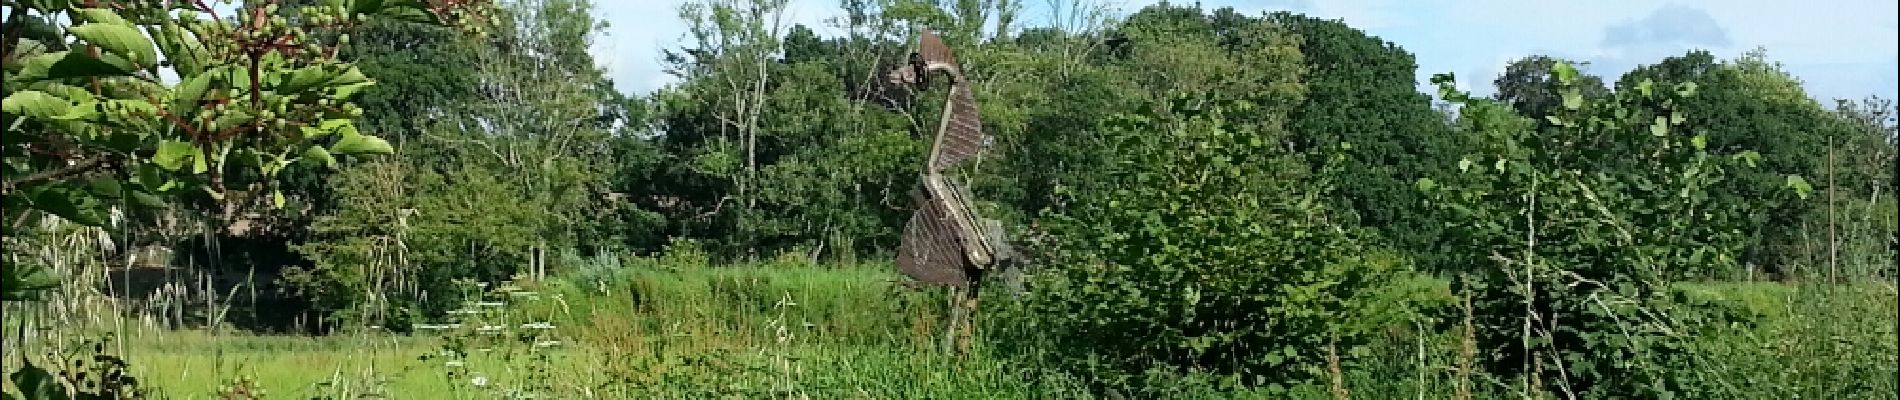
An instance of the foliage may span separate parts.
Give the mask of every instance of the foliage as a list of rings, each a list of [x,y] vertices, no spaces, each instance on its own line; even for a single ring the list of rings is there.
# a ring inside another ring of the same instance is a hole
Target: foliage
[[[1825,204],[1811,194],[1825,190],[1824,182],[1815,180],[1826,176],[1829,137],[1843,136],[1843,124],[1804,92],[1800,83],[1757,50],[1732,60],[1720,61],[1707,52],[1694,51],[1629,71],[1617,84],[1619,91],[1635,91],[1644,79],[1664,86],[1691,82],[1704,89],[1679,104],[1686,116],[1680,130],[1706,136],[1709,150],[1721,152],[1755,151],[1760,154],[1759,168],[1733,172],[1730,178],[1709,192],[1719,203],[1744,205],[1751,221],[1742,227],[1750,240],[1745,261],[1763,269],[1784,275],[1826,259],[1816,256],[1801,237],[1825,232]],[[1784,189],[1795,182],[1805,189],[1792,193]]]
[[[150,388],[140,384],[139,379],[131,375],[128,363],[119,356],[108,353],[105,346],[111,337],[97,340],[86,340],[79,345],[81,351],[51,355],[54,359],[50,367],[35,365],[32,361],[22,360],[24,365],[8,374],[8,380],[21,398],[34,400],[47,399],[143,399],[154,391]],[[9,399],[14,399],[15,393],[10,391],[3,394]]]
[[[412,156],[362,165],[335,175],[330,188],[339,201],[309,224],[310,235],[294,248],[311,262],[285,272],[287,288],[313,304],[316,312],[339,323],[361,322],[404,330],[421,319],[440,317],[461,301],[451,282],[464,278],[491,281],[521,273],[544,277],[564,252],[597,250],[615,245],[592,233],[616,229],[636,232],[638,227],[612,227],[612,218],[595,218],[597,213],[623,211],[609,194],[612,165],[594,160],[614,156],[609,129],[619,121],[605,114],[612,98],[601,91],[602,73],[585,52],[587,41],[602,26],[589,15],[586,2],[554,0],[512,2],[500,10],[501,23],[488,42],[449,45],[465,52],[424,54],[442,57],[425,62],[449,62],[463,57],[477,61],[461,87],[441,90],[464,97],[444,97],[444,103],[386,110],[378,122],[422,114],[441,114],[430,124],[408,124],[422,130],[404,133]],[[427,39],[431,32],[410,33]]]
[[[1519,388],[1527,394],[1549,390],[1588,396],[1669,396],[1681,387],[1667,371],[1686,366],[1679,342],[1707,324],[1723,324],[1720,314],[1663,311],[1664,282],[1713,274],[1734,268],[1745,239],[1740,227],[1747,208],[1742,204],[1717,202],[1708,192],[1723,180],[1727,171],[1756,163],[1756,153],[1711,154],[1706,135],[1682,132],[1682,101],[1698,89],[1692,82],[1668,87],[1647,81],[1604,100],[1587,99],[1581,92],[1573,66],[1559,62],[1551,70],[1563,108],[1542,117],[1557,128],[1541,133],[1500,103],[1471,98],[1453,88],[1450,75],[1434,77],[1444,98],[1461,105],[1460,125],[1483,144],[1457,165],[1463,173],[1450,181],[1420,180],[1418,185],[1458,218],[1449,233],[1460,248],[1478,250],[1455,255],[1457,261],[1480,267],[1461,284],[1475,293],[1481,348],[1498,349],[1483,360],[1494,371],[1529,378]]]
[[[1553,115],[1562,105],[1563,100],[1558,92],[1560,86],[1550,78],[1555,65],[1560,62],[1581,66],[1578,62],[1541,55],[1533,55],[1511,62],[1493,82],[1498,90],[1492,98],[1508,105],[1520,115],[1527,116]],[[1610,92],[1601,77],[1580,72],[1574,85],[1586,99],[1604,99]],[[1540,129],[1552,127],[1548,120],[1536,121]]]
[[[1291,131],[1288,146],[1313,155],[1308,161],[1316,164],[1341,143],[1350,144],[1345,168],[1332,169],[1330,179],[1337,187],[1327,201],[1350,226],[1362,227],[1381,236],[1384,244],[1403,251],[1429,270],[1449,270],[1456,264],[1441,264],[1441,253],[1461,251],[1440,242],[1447,217],[1434,212],[1411,186],[1417,179],[1440,177],[1454,173],[1451,167],[1470,145],[1469,137],[1453,134],[1430,108],[1430,97],[1417,90],[1415,57],[1404,49],[1335,20],[1278,12],[1269,14],[1265,19],[1301,37],[1300,52],[1305,56],[1307,96],[1289,115]]]
[[[1213,372],[1230,384],[1254,385],[1281,384],[1321,375],[1318,365],[1329,345],[1349,349],[1364,341],[1373,328],[1354,322],[1367,290],[1388,278],[1397,265],[1382,265],[1360,258],[1360,246],[1328,217],[1323,182],[1315,190],[1299,158],[1272,144],[1285,131],[1239,128],[1225,121],[1227,110],[1248,111],[1254,103],[1247,100],[1207,100],[1183,96],[1174,101],[1172,117],[1119,116],[1103,123],[1117,157],[1108,161],[1107,181],[1076,188],[1068,211],[1050,218],[1047,229],[1054,238],[1044,268],[1050,271],[1035,282],[1027,305],[1036,330],[1051,336],[1051,347],[1066,349],[1063,363],[1097,378],[1096,385],[1124,389],[1141,386],[1140,375],[1152,371]],[[1263,96],[1260,102],[1288,104],[1295,99]]]
[[[1024,24],[1018,0],[847,0],[829,28],[791,23],[794,1],[706,0],[681,7],[689,43],[666,52],[665,68],[679,80],[652,93],[619,93],[589,51],[602,26],[588,0],[520,0],[492,10],[477,2],[282,0],[248,3],[234,19],[185,2],[162,14],[149,2],[96,2],[112,12],[48,1],[7,3],[5,104],[6,324],[22,309],[66,323],[139,332],[134,370],[170,393],[352,398],[359,395],[470,394],[469,370],[413,357],[449,345],[462,367],[479,367],[489,388],[533,388],[541,397],[1136,398],[1517,396],[1778,398],[1893,397],[1893,288],[1865,277],[1895,272],[1894,106],[1877,100],[1825,109],[1760,51],[1726,61],[1695,51],[1637,69],[1609,88],[1564,60],[1534,55],[1507,66],[1490,101],[1442,91],[1459,108],[1437,110],[1415,88],[1415,56],[1341,21],[1163,3],[1114,17],[1101,4],[1053,4],[1048,24]],[[947,296],[900,281],[887,264],[942,97],[942,88],[915,93],[879,84],[884,69],[904,63],[921,26],[940,32],[968,70],[993,147],[962,175],[987,214],[1039,235],[1028,294],[983,290],[982,343],[963,356],[930,351]],[[140,329],[137,306],[121,319],[84,312],[96,304],[140,304],[147,294],[125,286],[163,286],[163,301],[218,316],[245,305],[286,320],[320,317],[352,334],[310,337],[246,336],[214,316],[205,331]],[[5,370],[59,377],[60,363],[10,364],[44,338],[84,334],[31,321],[9,332]],[[518,281],[545,299],[489,308],[495,293],[466,293],[461,283]],[[1805,278],[1817,264],[1837,261],[1850,278],[1836,285],[1731,281],[1742,277]],[[431,4],[467,8],[491,25],[474,37],[442,24]],[[449,335],[417,334],[424,322],[473,316]],[[295,49],[216,29],[292,34]],[[338,18],[329,4],[364,11],[379,3],[389,18]],[[16,303],[59,281],[87,284]],[[523,315],[561,328],[515,330]],[[165,277],[124,285],[117,277],[160,271]],[[229,136],[192,135],[223,123]],[[278,288],[291,302],[258,300]]]
[[[311,31],[361,22],[369,14],[409,21],[479,27],[468,23],[486,17],[479,1],[446,0],[433,2],[335,1],[303,10],[304,18],[289,20],[274,14],[275,4],[251,5],[226,18],[199,2],[126,3],[107,8],[89,8],[67,2],[33,2],[13,4],[6,27],[11,33],[33,26],[32,36],[9,34],[5,46],[4,114],[8,122],[4,170],[5,235],[11,237],[48,215],[86,225],[105,226],[112,209],[164,208],[166,198],[202,192],[233,206],[266,199],[280,207],[284,197],[267,183],[293,162],[333,165],[337,156],[390,153],[385,140],[358,131],[351,120],[362,111],[350,101],[354,93],[374,83],[351,64],[336,61],[334,46],[344,41],[316,37]],[[177,79],[169,84],[160,79],[161,72]],[[9,263],[2,275],[18,276]],[[57,22],[63,15],[72,25]]]

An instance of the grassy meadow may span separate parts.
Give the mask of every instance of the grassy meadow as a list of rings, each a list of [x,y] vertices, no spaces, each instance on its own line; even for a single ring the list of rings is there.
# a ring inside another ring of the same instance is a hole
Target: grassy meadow
[[[884,265],[819,265],[785,262],[731,266],[652,260],[608,273],[576,274],[524,287],[506,301],[477,306],[464,326],[403,336],[368,328],[321,337],[139,328],[135,321],[59,327],[59,334],[7,348],[9,365],[28,352],[79,351],[79,339],[116,337],[103,348],[128,360],[129,371],[160,398],[220,398],[220,393],[262,393],[264,398],[485,398],[532,391],[545,398],[821,398],[936,399],[1091,398],[1084,378],[1041,366],[1035,353],[1063,350],[1037,347],[1034,327],[1018,326],[1006,293],[986,295],[977,344],[968,354],[954,355],[938,350],[939,322],[947,306],[941,290],[905,287]],[[1724,303],[1755,317],[1754,324],[1714,327],[1688,341],[1702,368],[1686,372],[1744,398],[1894,398],[1896,294],[1890,283],[1832,287],[1777,283],[1682,284],[1681,300]],[[1339,366],[1331,379],[1269,393],[1224,391],[1189,375],[1177,387],[1155,389],[1169,398],[1408,398],[1516,398],[1508,383],[1461,371],[1463,348],[1454,296],[1439,279],[1423,278],[1416,284],[1442,301],[1413,312],[1369,347],[1373,354]],[[449,348],[470,349],[464,359],[434,357]],[[16,330],[30,313],[9,313],[9,330]],[[483,333],[476,325],[505,326],[495,334]]]

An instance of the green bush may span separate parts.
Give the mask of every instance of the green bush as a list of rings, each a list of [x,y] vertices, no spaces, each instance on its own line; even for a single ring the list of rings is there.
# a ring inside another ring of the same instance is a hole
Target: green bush
[[[1446,239],[1469,252],[1451,256],[1473,268],[1464,289],[1473,292],[1480,348],[1494,349],[1483,361],[1492,372],[1515,378],[1518,390],[1596,396],[1652,398],[1680,395],[1685,385],[1673,371],[1697,362],[1683,343],[1704,328],[1735,321],[1733,312],[1668,297],[1665,282],[1719,276],[1734,270],[1746,238],[1742,227],[1747,205],[1715,202],[1710,190],[1729,176],[1726,170],[1753,164],[1760,156],[1748,151],[1725,157],[1708,152],[1706,135],[1685,133],[1677,128],[1685,119],[1676,106],[1696,89],[1691,83],[1669,88],[1645,83],[1603,101],[1585,99],[1575,86],[1576,70],[1560,62],[1553,69],[1564,104],[1554,115],[1538,116],[1555,127],[1539,133],[1529,121],[1494,102],[1472,100],[1453,88],[1447,75],[1434,79],[1447,99],[1463,104],[1459,124],[1483,144],[1458,165],[1462,173],[1443,182],[1419,181],[1435,203],[1455,217]]]
[[[1393,312],[1366,305],[1404,264],[1391,257],[1370,254],[1330,219],[1317,191],[1301,161],[1276,145],[1278,132],[1237,130],[1224,119],[1227,110],[1254,107],[1244,100],[1205,105],[1198,99],[1176,99],[1173,117],[1120,116],[1106,123],[1105,130],[1117,147],[1101,185],[1077,189],[1068,212],[1047,219],[1054,240],[1044,245],[1048,260],[1028,296],[1024,316],[1056,350],[1058,364],[1094,377],[1098,388],[1150,386],[1144,378],[1203,372],[1220,377],[1228,385],[1262,385],[1295,381],[1322,374],[1329,345],[1344,353],[1378,328],[1382,318],[1359,317]]]

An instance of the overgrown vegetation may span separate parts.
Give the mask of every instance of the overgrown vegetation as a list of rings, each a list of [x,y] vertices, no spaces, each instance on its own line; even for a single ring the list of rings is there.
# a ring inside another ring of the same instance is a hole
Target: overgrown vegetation
[[[1077,1],[1057,26],[1023,25],[1019,1],[847,1],[833,37],[784,20],[785,0],[706,0],[681,7],[689,40],[664,60],[679,81],[652,93],[620,94],[587,49],[604,25],[588,0],[447,1],[283,0],[208,7],[194,2],[5,2],[4,201],[5,392],[8,398],[272,397],[811,398],[1891,398],[1900,395],[1896,273],[1896,106],[1883,98],[1823,106],[1759,49],[1727,61],[1697,50],[1606,80],[1557,57],[1527,56],[1496,76],[1497,96],[1475,99],[1441,74],[1437,96],[1417,92],[1412,54],[1341,22],[1282,12],[1257,16],[1162,3],[1120,17]],[[936,29],[969,67],[993,156],[964,172],[983,208],[1026,239],[1031,263],[1023,294],[983,290],[977,344],[968,354],[937,350],[949,297],[901,280],[888,265],[940,104],[889,92],[877,80],[906,57],[915,30]]]

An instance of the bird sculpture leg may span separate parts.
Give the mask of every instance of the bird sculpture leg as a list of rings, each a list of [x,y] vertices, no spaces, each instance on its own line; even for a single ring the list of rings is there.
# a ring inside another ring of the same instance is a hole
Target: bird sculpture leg
[[[974,315],[978,307],[978,285],[980,281],[981,270],[972,270],[971,274],[972,280],[968,287],[961,287],[951,286],[948,301],[950,308],[949,318],[940,345],[942,350],[959,354],[967,353],[975,335],[975,320]]]
[[[946,352],[950,352],[956,349],[955,343],[958,330],[958,325],[962,318],[962,303],[960,300],[963,289],[952,285],[948,290],[948,295],[946,299],[949,313],[944,328],[943,335],[940,341],[940,350]]]
[[[966,291],[963,299],[964,307],[964,328],[962,335],[961,342],[958,349],[958,354],[968,354],[976,333],[976,314],[979,309],[978,285],[973,282],[972,286]]]

